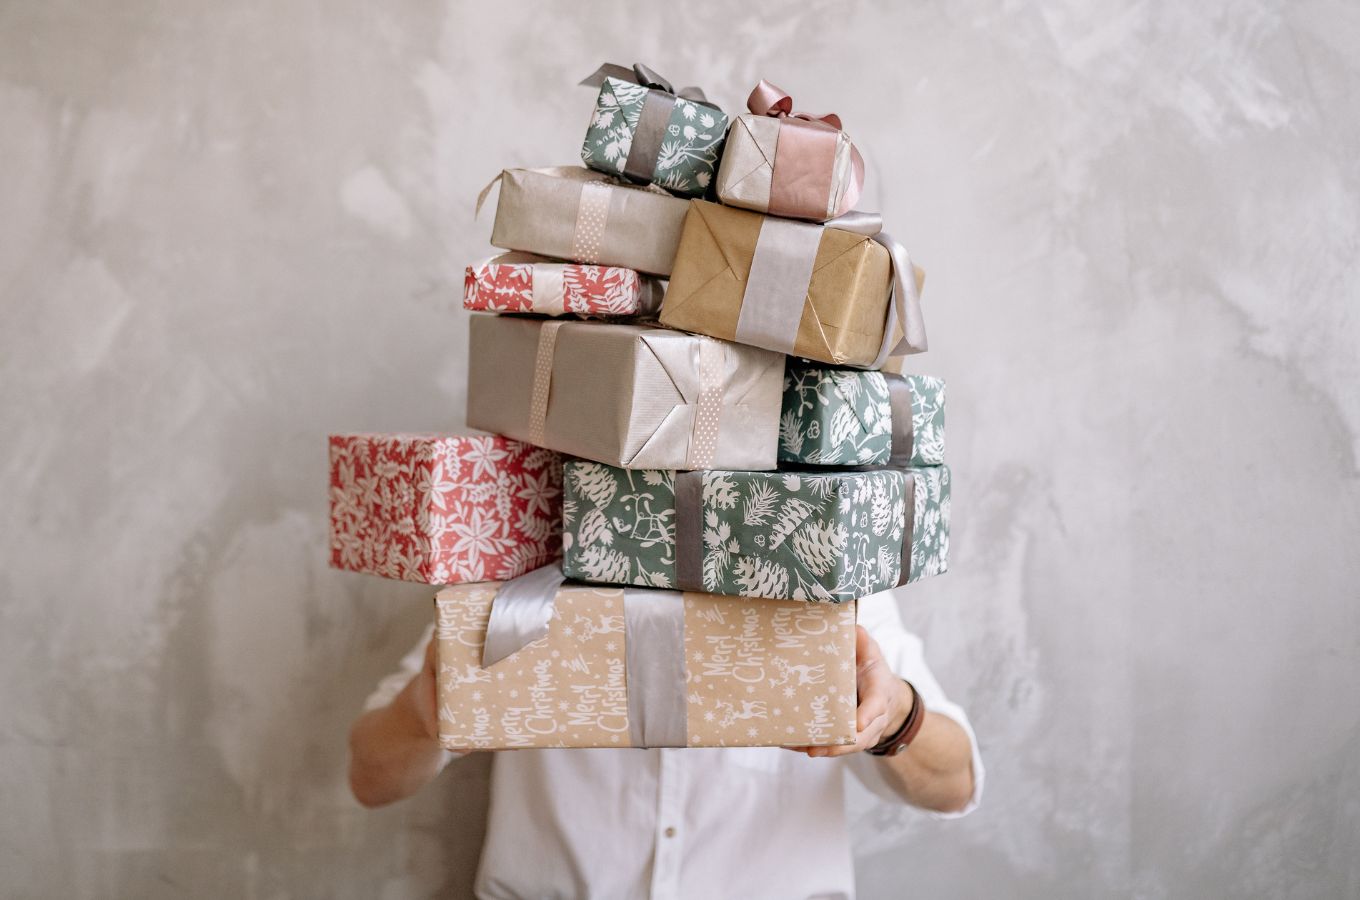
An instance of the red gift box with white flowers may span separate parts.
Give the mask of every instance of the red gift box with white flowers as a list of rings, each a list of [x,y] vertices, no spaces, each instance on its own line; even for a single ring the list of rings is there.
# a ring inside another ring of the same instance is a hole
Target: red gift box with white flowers
[[[560,558],[562,461],[557,453],[496,435],[350,434],[329,437],[331,566],[341,569],[431,585],[510,579]]]
[[[662,291],[656,279],[627,268],[551,261],[531,254],[508,253],[466,268],[464,287],[464,308],[477,311],[563,315],[644,317],[657,315]]]

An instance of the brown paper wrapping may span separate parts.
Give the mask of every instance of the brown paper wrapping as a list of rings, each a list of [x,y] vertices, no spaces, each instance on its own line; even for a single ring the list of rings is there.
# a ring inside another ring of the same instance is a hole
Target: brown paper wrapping
[[[569,747],[631,747],[623,589],[566,585],[558,590],[548,634],[486,669],[481,666],[483,641],[498,583],[449,586],[436,596],[437,696],[441,745],[452,750]],[[684,593],[684,682],[688,747],[837,745],[854,743],[856,723],[855,604],[809,604],[797,601],[752,600]]]
[[[791,354],[835,365],[872,365],[881,346],[890,294],[891,269],[889,252],[870,237],[829,227],[824,227]],[[691,201],[669,286],[663,300],[660,318],[665,325],[730,340],[735,337],[750,268],[765,215],[701,201]],[[918,268],[915,273],[919,287],[925,276]]]
[[[591,322],[565,322],[557,333],[542,445],[569,454],[624,468],[685,468],[700,393],[699,344],[707,338],[657,327]],[[545,320],[512,316],[476,315],[471,316],[467,413],[468,426],[531,442],[530,407],[539,334]],[[711,468],[767,470],[776,466],[784,361],[778,353],[720,341],[723,395]]]
[[[608,175],[580,167],[559,167],[550,169],[510,169],[503,171],[491,243],[497,247],[593,264],[620,266],[664,277],[670,274],[688,203],[661,190],[618,183]],[[607,218],[594,259],[577,258],[575,236],[582,186],[591,182],[606,185],[610,193]]]

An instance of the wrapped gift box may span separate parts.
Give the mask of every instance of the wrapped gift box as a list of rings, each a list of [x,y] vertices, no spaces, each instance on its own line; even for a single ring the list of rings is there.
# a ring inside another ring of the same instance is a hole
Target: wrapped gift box
[[[640,182],[649,182],[685,196],[702,196],[711,184],[727,131],[728,117],[716,106],[619,77],[604,77],[580,155],[587,167]]]
[[[780,432],[779,461],[809,465],[873,465],[884,464],[928,466],[944,463],[945,381],[925,375],[906,375],[790,364],[786,370]]]
[[[691,203],[659,319],[668,326],[828,363],[867,366],[881,363],[882,351],[896,335],[886,335],[893,272],[890,251],[868,235],[833,227],[776,218],[696,200]],[[918,291],[924,274],[914,269]]]
[[[833,606],[774,600],[748,602],[703,594],[576,586],[545,587],[552,604],[541,612],[546,627],[525,635],[503,627],[507,619],[495,608],[506,599],[499,584],[491,583],[446,587],[436,598],[437,687],[440,743],[449,750],[580,747],[837,745],[854,743],[856,726],[855,603]],[[494,642],[506,655],[486,656]]]
[[[582,263],[622,267],[665,277],[671,272],[688,203],[657,188],[624,184],[607,175],[580,167],[560,167],[545,169],[508,169],[500,177],[500,191],[491,241],[497,247]]]
[[[329,437],[331,565],[337,568],[414,582],[442,584],[512,578],[556,560],[560,554],[561,459],[556,453],[495,435],[343,434]]]
[[[865,163],[834,115],[814,116],[792,112],[792,99],[778,88],[762,80],[747,101],[752,114],[739,116],[731,125],[715,187],[717,196],[724,204],[778,216],[824,221],[850,212],[860,197]]]
[[[639,317],[654,316],[659,308],[662,291],[658,280],[627,268],[556,262],[529,254],[511,252],[466,268],[464,287],[464,308],[476,311],[532,313],[555,316],[565,315]]]
[[[468,426],[510,436],[576,456],[631,468],[775,468],[784,360],[775,353],[657,327],[474,314],[471,321],[467,407]]]
[[[630,471],[583,461],[565,463],[563,565],[567,576],[589,582],[703,590],[723,595],[845,602],[947,570],[949,515],[949,470],[943,466],[826,473],[705,471],[679,474],[662,470]],[[903,578],[904,555],[910,560]]]

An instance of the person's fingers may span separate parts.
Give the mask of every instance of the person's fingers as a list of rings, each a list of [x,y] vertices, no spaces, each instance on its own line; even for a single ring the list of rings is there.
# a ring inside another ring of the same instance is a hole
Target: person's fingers
[[[872,722],[888,714],[889,694],[883,685],[871,683],[861,695],[856,712],[856,729],[858,733],[864,732]]]

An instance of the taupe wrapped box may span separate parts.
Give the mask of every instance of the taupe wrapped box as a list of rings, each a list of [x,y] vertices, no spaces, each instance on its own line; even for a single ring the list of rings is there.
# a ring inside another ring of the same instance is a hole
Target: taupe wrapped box
[[[545,169],[506,169],[500,177],[500,191],[491,243],[497,247],[590,264],[619,266],[654,275],[669,276],[689,203],[653,186],[637,186],[621,182],[608,175],[581,167],[557,167]]]
[[[440,744],[451,750],[574,747],[604,747],[844,745],[854,743],[856,731],[855,601],[837,605],[778,600],[746,600],[707,594],[566,585],[557,588],[542,633],[510,640],[509,654],[490,662],[485,656],[501,584],[491,583],[452,586],[437,594],[435,631]]]
[[[566,453],[623,468],[644,468],[768,470],[776,467],[784,362],[782,354],[659,327],[474,314],[470,324],[467,425]]]

